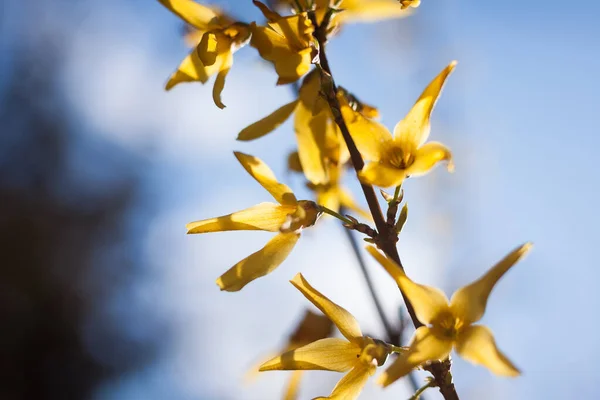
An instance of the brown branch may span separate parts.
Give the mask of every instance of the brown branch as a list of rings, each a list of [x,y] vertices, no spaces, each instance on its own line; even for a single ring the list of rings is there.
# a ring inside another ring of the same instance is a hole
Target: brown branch
[[[327,41],[327,28],[332,12],[328,12],[321,25],[318,25],[314,13],[309,14],[312,22],[316,28],[313,34],[319,45],[319,62],[321,69],[321,80],[322,92],[330,107],[334,120],[341,132],[349,151],[351,160],[357,175],[364,166],[364,161],[351,136],[348,128],[343,118],[339,101],[337,97],[337,89],[325,51],[325,45]],[[361,187],[367,202],[378,232],[377,244],[385,254],[403,269],[396,245],[398,236],[395,230],[387,224],[383,214],[373,186],[361,182]],[[441,393],[446,400],[460,400],[455,389],[450,372],[451,361],[446,361],[433,363],[425,368],[432,374]],[[414,309],[402,291],[401,293],[415,328],[419,328],[424,325],[417,319]]]

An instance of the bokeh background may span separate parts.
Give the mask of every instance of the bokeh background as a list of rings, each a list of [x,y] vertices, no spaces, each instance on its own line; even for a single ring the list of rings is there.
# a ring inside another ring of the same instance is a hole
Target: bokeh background
[[[377,336],[383,333],[361,276],[338,225],[331,220],[306,233],[288,260],[275,272],[237,293],[220,293],[213,280],[232,264],[262,246],[270,235],[257,232],[186,236],[184,226],[188,221],[224,214],[266,200],[268,196],[238,165],[231,152],[239,150],[259,156],[302,196],[308,196],[301,178],[285,173],[285,158],[294,145],[291,124],[252,144],[235,142],[238,131],[293,98],[289,87],[275,87],[275,73],[249,47],[238,52],[223,95],[228,108],[219,111],[212,102],[209,86],[186,84],[164,93],[163,84],[186,53],[180,20],[152,0],[24,0],[1,3],[0,17],[0,399],[275,399],[280,397],[288,373],[267,373],[248,383],[246,370],[282,345],[308,303],[287,281],[298,271],[357,317],[365,331]],[[492,327],[499,345],[524,372],[519,379],[500,379],[455,357],[453,370],[459,394],[465,399],[544,399],[599,398],[597,363],[600,345],[593,332],[600,327],[597,253],[598,235],[596,146],[600,146],[596,117],[600,107],[598,3],[586,0],[571,4],[550,1],[504,2],[426,0],[410,19],[347,26],[327,48],[336,80],[363,100],[380,108],[383,122],[390,128],[402,118],[429,80],[451,60],[460,60],[434,112],[432,137],[453,148],[457,172],[448,175],[443,168],[405,185],[410,212],[399,246],[407,270],[417,280],[442,287],[448,293],[478,276],[512,248],[531,239],[535,250],[503,279],[494,293],[483,322]],[[376,264],[369,264],[390,317],[397,317],[401,298],[393,283]],[[341,375],[327,372],[310,372],[300,393],[302,399],[327,394]],[[370,381],[361,398],[402,399],[411,395],[403,381],[382,392]],[[247,21],[261,18],[249,0],[218,1],[218,5]],[[434,389],[425,398],[440,398]]]

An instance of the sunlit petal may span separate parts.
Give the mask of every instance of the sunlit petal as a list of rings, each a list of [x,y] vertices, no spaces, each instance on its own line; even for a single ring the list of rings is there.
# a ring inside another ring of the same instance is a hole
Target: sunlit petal
[[[197,49],[199,57],[203,64],[203,65],[208,66],[214,65],[216,61],[219,54],[219,45],[218,41],[219,37],[224,35],[218,35],[214,32],[206,32],[202,37],[198,45]],[[228,45],[231,45],[230,41]]]
[[[325,112],[313,117],[312,111],[305,107],[304,103],[300,103],[296,109],[294,121],[294,126],[298,147],[298,153],[304,174],[308,181],[316,185],[328,183],[328,170],[326,162],[326,136],[328,128],[328,116]]]
[[[384,125],[376,121],[367,119],[349,108],[343,107],[344,118],[348,126],[349,131],[358,149],[366,160],[375,161],[382,159],[392,146],[393,140],[390,132]]]
[[[297,200],[291,189],[286,185],[278,182],[273,172],[263,161],[256,157],[239,152],[234,152],[234,153],[238,160],[250,175],[256,180],[280,203],[284,205],[297,205]]]
[[[354,7],[351,7],[346,6],[347,1],[342,1],[341,8],[345,10],[337,15],[336,16],[336,21],[348,23],[351,22],[372,22],[395,18],[402,18],[411,15],[411,11],[402,8],[401,4],[396,0],[374,0],[370,1],[354,2],[358,5]]]
[[[428,142],[418,149],[414,154],[414,162],[405,170],[406,176],[420,176],[428,173],[439,161],[446,161],[448,170],[452,172],[454,167],[450,150],[442,144],[437,142]]]
[[[384,387],[389,385],[398,379],[408,374],[415,368],[423,364],[428,361],[442,360],[447,358],[452,348],[452,341],[435,334],[432,329],[422,326],[416,330],[410,345],[409,349],[406,353],[400,354],[393,364],[378,378],[378,383],[382,384]]]
[[[243,129],[238,135],[237,140],[246,141],[257,139],[273,131],[274,130],[287,120],[297,107],[298,99],[279,108],[269,115]]]
[[[206,30],[213,19],[217,18],[217,14],[211,9],[198,3],[198,2],[191,0],[159,0],[163,5],[183,20],[188,23],[201,30]]]
[[[165,89],[169,90],[178,84],[184,82],[189,82],[198,81],[205,83],[209,78],[211,76],[218,71],[217,66],[205,67],[201,61],[195,48],[188,55],[181,63],[178,67],[176,72],[173,73],[166,84]]]
[[[314,342],[307,345],[285,353],[266,362],[260,367],[260,371],[279,370],[327,370],[341,372],[349,371],[356,363],[361,350],[358,345],[339,338],[326,338]]]
[[[223,59],[213,87],[213,99],[215,103],[218,107],[222,109],[226,107],[222,102],[221,98],[221,94],[224,88],[225,83],[225,79],[230,69],[233,62],[233,53],[229,52],[221,56]]]
[[[489,370],[498,375],[512,377],[520,375],[520,371],[513,365],[497,347],[493,336],[491,332],[487,327],[479,325],[471,325],[460,333],[455,346],[456,351],[460,356],[476,365],[482,365],[488,368]]]
[[[249,256],[235,265],[217,279],[217,284],[221,290],[233,292],[241,290],[248,283],[271,272],[279,266],[287,257],[294,247],[301,234],[291,233],[280,233],[275,236],[267,243],[265,247]]]
[[[405,171],[388,165],[377,162],[368,162],[359,173],[359,179],[364,183],[386,188],[399,186],[403,181],[406,176]]]
[[[526,243],[511,252],[481,277],[472,283],[457,290],[453,295],[451,299],[451,308],[454,315],[463,321],[468,324],[478,321],[484,314],[488,298],[495,285],[502,276],[517,262],[528,253],[532,247],[532,243]]]
[[[337,383],[332,392],[328,397],[319,397],[312,400],[323,400],[327,399],[332,400],[354,400],[358,398],[369,377],[373,374],[376,368],[374,365],[368,365],[364,363],[359,363]]]
[[[394,138],[402,147],[406,151],[413,151],[424,143],[428,138],[430,131],[430,115],[440,95],[446,79],[456,66],[456,61],[452,61],[449,65],[440,72],[430,83],[423,92],[413,107],[409,112],[404,119],[399,122],[394,129]]]
[[[226,231],[243,230],[260,230],[277,232],[286,221],[289,215],[295,212],[296,207],[292,206],[287,206],[265,202],[241,211],[227,215],[193,222],[186,224],[187,234],[194,234]]]
[[[330,300],[314,288],[305,280],[303,276],[299,273],[290,281],[297,289],[301,291],[303,295],[325,314],[329,317],[332,322],[337,326],[340,331],[349,341],[356,341],[363,336],[360,327],[356,319],[346,310]]]
[[[436,288],[418,284],[407,277],[402,268],[393,261],[383,255],[373,246],[368,246],[366,249],[386,270],[394,279],[403,293],[407,297],[414,309],[416,315],[420,322],[424,324],[429,324],[439,316],[449,313],[448,301],[444,293]]]

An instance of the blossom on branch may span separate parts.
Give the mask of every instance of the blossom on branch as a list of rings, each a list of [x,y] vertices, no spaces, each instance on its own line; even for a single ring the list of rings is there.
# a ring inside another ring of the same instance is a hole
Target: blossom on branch
[[[431,131],[430,115],[442,91],[445,81],[455,67],[457,61],[453,61],[436,76],[425,89],[406,117],[395,125],[393,137],[386,128],[375,130],[349,130],[359,150],[365,159],[370,160],[364,167],[359,176],[362,182],[382,187],[399,186],[408,176],[418,176],[426,174],[440,161],[446,161],[448,170],[453,171],[452,156],[450,150],[439,142],[426,142]]]
[[[228,16],[218,11],[202,5],[192,0],[159,0],[163,5],[197,30],[186,35],[186,41],[199,40],[192,51],[183,61],[169,79],[166,85],[166,90],[169,90],[179,83],[197,81],[206,83],[212,75],[217,74],[213,89],[213,100],[220,109],[225,107],[221,100],[221,94],[223,90],[226,77],[233,63],[233,53],[246,44],[250,36],[250,26],[242,22],[236,22]]]
[[[186,225],[189,234],[241,230],[260,230],[274,232],[279,232],[263,248],[239,262],[218,278],[217,283],[221,290],[230,291],[239,291],[248,283],[271,272],[285,260],[294,247],[298,240],[302,229],[314,225],[321,214],[315,202],[304,200],[298,201],[290,188],[286,185],[278,182],[271,169],[258,158],[235,151],[235,155],[246,171],[274,197],[278,204],[266,202],[228,215],[192,222]]]
[[[310,285],[301,274],[297,274],[290,282],[310,301],[326,315],[337,327],[345,338],[329,338],[318,340],[309,344],[287,352],[266,362],[260,367],[260,371],[283,370],[325,370],[348,373],[337,383],[330,396],[317,399],[353,400],[357,398],[369,377],[373,375],[377,367],[384,364],[389,354],[393,352],[393,347],[381,341],[363,335],[356,319],[345,309],[334,303]]]
[[[253,2],[261,11],[267,20],[267,26],[258,25],[253,22],[250,26],[252,34],[250,45],[258,50],[261,57],[273,64],[279,77],[277,85],[295,82],[309,71],[316,52],[314,47],[312,34],[315,29],[306,12],[284,17],[269,8],[261,2],[254,0]]]
[[[457,290],[449,301],[443,292],[436,288],[418,284],[407,277],[403,269],[393,261],[383,255],[373,246],[367,247],[368,252],[378,261],[395,280],[400,289],[413,307],[417,318],[424,326],[419,327],[414,334],[408,351],[400,355],[397,359],[378,380],[383,386],[387,386],[407,374],[413,369],[428,362],[446,359],[453,348],[463,358],[475,364],[483,365],[497,375],[514,377],[520,374],[519,370],[513,365],[497,347],[491,331],[486,326],[475,324],[484,314],[489,295],[500,278],[518,261],[527,254],[532,247],[532,243],[526,243],[511,252],[476,281]]]

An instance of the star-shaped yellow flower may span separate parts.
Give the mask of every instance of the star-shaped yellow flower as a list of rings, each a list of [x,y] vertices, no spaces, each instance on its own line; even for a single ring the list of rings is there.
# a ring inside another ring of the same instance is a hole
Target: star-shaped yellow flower
[[[500,278],[531,249],[532,243],[527,243],[514,250],[481,277],[472,283],[457,290],[449,301],[443,292],[435,288],[418,284],[409,279],[404,272],[397,264],[380,253],[375,247],[370,246],[366,249],[386,270],[395,280],[401,290],[413,306],[418,320],[425,325],[417,329],[411,342],[409,350],[399,356],[380,378],[379,382],[385,386],[408,374],[411,370],[427,362],[446,359],[453,348],[463,358],[475,364],[483,365],[497,375],[508,376],[516,376],[521,373],[497,348],[491,331],[486,326],[475,324],[484,314],[489,295]]]
[[[265,202],[241,211],[215,218],[192,222],[186,225],[189,234],[241,230],[259,230],[275,232],[280,232],[268,242],[265,247],[249,256],[235,265],[217,279],[217,283],[221,290],[230,291],[239,291],[248,283],[271,272],[285,260],[296,244],[302,229],[314,225],[320,215],[317,205],[311,201],[302,200],[298,201],[290,188],[286,185],[278,182],[270,168],[258,158],[238,152],[234,152],[237,159],[251,176],[256,180],[277,200],[278,204]]]
[[[363,130],[355,129],[350,132],[359,150],[364,158],[371,161],[365,165],[359,176],[362,182],[383,187],[399,186],[406,177],[427,174],[439,161],[447,161],[449,171],[453,170],[452,156],[450,150],[442,144],[437,142],[426,142],[430,133],[430,116],[447,78],[454,69],[457,62],[453,61],[429,84],[405,118],[395,126],[393,138],[387,129],[379,129]]]
[[[250,37],[250,28],[248,24],[241,22],[236,22],[229,17],[210,8],[199,4],[192,0],[159,0],[163,5],[186,22],[198,30],[194,35],[185,35],[188,41],[192,38],[200,38],[195,49],[185,58],[169,79],[166,85],[166,90],[169,90],[179,83],[184,82],[199,81],[205,84],[212,75],[217,74],[213,90],[213,100],[220,109],[225,107],[221,100],[221,94],[223,90],[226,77],[233,63],[233,53],[247,42]]]
[[[294,350],[302,346],[307,345],[315,341],[329,337],[332,333],[333,329],[333,323],[326,316],[315,313],[306,309],[304,316],[290,336],[282,351],[285,352]],[[292,373],[283,397],[284,400],[294,400],[298,398],[299,385],[304,371],[295,369]],[[252,369],[252,375],[256,374],[258,367]]]
[[[349,372],[338,382],[329,397],[319,397],[318,399],[352,400],[357,398],[369,377],[373,375],[377,367],[384,364],[388,356],[392,351],[392,347],[383,342],[363,335],[356,319],[345,309],[334,303],[310,285],[300,273],[290,281],[301,293],[327,316],[335,324],[346,339],[332,338],[322,339],[283,354],[268,361],[260,367],[260,371],[281,370],[324,370],[342,372]]]
[[[268,26],[262,26],[251,23],[252,38],[249,44],[258,50],[262,58],[273,63],[279,78],[277,82],[278,85],[294,82],[309,71],[315,54],[312,35],[314,28],[306,12],[284,17],[271,10],[261,2],[254,0],[253,3],[261,10],[268,22]]]

